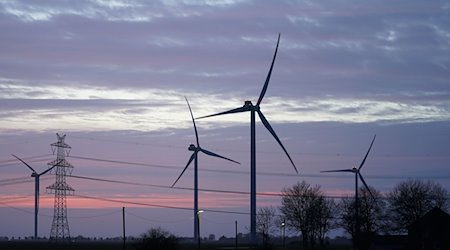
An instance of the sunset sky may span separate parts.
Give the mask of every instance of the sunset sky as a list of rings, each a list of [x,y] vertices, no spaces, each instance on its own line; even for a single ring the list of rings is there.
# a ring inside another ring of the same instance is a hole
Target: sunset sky
[[[40,172],[47,169],[47,163],[55,159],[50,144],[57,141],[56,133],[67,134],[66,141],[72,148],[67,159],[75,168],[66,182],[75,189],[75,196],[68,198],[70,234],[100,237],[121,236],[121,208],[127,207],[127,234],[137,236],[151,227],[161,226],[180,236],[192,236],[193,178],[192,168],[180,179],[175,188],[170,188],[192,154],[186,148],[196,140],[184,96],[189,99],[194,116],[198,117],[239,107],[247,100],[256,103],[269,69],[279,32],[281,36],[277,59],[261,109],[284,144],[299,171],[297,175],[283,151],[257,118],[257,174],[258,206],[280,206],[280,191],[301,181],[321,186],[328,197],[354,195],[353,175],[324,174],[319,171],[358,167],[375,133],[377,137],[362,172],[368,184],[385,194],[400,182],[412,178],[437,181],[450,192],[450,2],[437,0],[315,1],[198,0],[136,1],[115,0],[51,1],[0,0],[0,222],[0,236],[33,236],[34,181],[30,176],[31,172],[10,154],[18,155]],[[238,220],[240,233],[249,231],[249,113],[243,113],[196,120],[202,147],[237,161],[240,165],[199,154],[199,203],[202,210],[201,235],[234,235],[234,221]],[[53,197],[44,190],[56,180],[49,174],[41,177],[41,190],[39,236],[49,236],[53,211]]]

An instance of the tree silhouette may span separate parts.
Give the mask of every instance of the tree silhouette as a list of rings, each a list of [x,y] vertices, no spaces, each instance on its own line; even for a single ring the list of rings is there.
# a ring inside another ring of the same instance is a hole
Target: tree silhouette
[[[412,179],[399,183],[388,195],[388,199],[390,207],[391,220],[392,224],[390,229],[395,232],[406,232],[408,226],[420,218],[434,207],[437,207],[445,211],[449,208],[448,193],[439,183],[431,181],[424,181],[416,179]]]
[[[355,201],[354,197],[350,198],[343,198],[338,206],[341,208],[341,219],[339,223],[341,227],[351,235],[353,239],[360,239],[356,243],[359,249],[368,249],[373,242],[375,234],[387,231],[386,226],[386,207],[387,205],[380,192],[369,186],[370,191],[373,195],[373,198],[365,187],[361,187],[359,190],[359,211],[358,215],[359,227],[359,237],[354,237],[356,233],[355,230]]]
[[[276,225],[275,226],[276,221],[275,218],[276,210],[274,207],[270,206],[271,207],[262,207],[258,209],[256,220],[256,227],[257,231],[261,234],[262,238],[263,246],[270,245],[270,235],[273,231]]]
[[[332,200],[327,200],[318,185],[312,187],[304,181],[302,181],[289,188],[284,188],[282,191],[282,203],[280,210],[285,217],[287,226],[292,229],[301,232],[303,241],[303,249],[314,248],[314,247],[318,239],[322,245],[324,243],[323,239],[326,232],[331,228],[332,216],[331,216],[334,205]]]
[[[177,237],[165,230],[160,227],[156,228],[152,228],[145,233],[141,235],[143,241],[136,245],[137,249],[152,249],[157,250],[172,249],[174,250],[179,249],[179,245]]]

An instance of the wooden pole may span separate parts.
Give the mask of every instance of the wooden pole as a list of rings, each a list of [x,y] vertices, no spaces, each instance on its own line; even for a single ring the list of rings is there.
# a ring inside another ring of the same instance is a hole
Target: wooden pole
[[[235,249],[237,250],[238,248],[238,237],[237,224],[237,220],[235,220]]]
[[[126,238],[125,223],[125,207],[122,207],[122,214],[123,230],[123,250],[126,250]]]

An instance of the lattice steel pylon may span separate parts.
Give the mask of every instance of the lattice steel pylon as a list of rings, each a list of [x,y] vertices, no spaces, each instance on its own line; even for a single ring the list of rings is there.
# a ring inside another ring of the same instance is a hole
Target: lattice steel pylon
[[[66,183],[66,175],[71,175],[73,168],[73,166],[64,158],[69,155],[71,147],[64,142],[66,135],[61,135],[57,133],[58,142],[50,144],[54,155],[56,150],[57,159],[47,164],[50,166],[56,165],[51,171],[56,177],[56,182],[46,188],[47,192],[55,194],[54,203],[54,212],[52,226],[50,234],[50,241],[70,241],[70,234],[67,216],[67,204],[66,195],[74,195],[74,189]]]

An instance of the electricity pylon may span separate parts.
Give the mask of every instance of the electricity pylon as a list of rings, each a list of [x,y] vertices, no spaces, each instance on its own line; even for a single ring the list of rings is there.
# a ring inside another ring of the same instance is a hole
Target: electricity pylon
[[[66,183],[66,175],[71,175],[73,168],[73,166],[64,158],[69,155],[71,147],[64,142],[66,135],[61,135],[57,133],[58,142],[50,144],[54,155],[56,150],[57,159],[47,164],[50,166],[56,166],[51,171],[56,177],[56,182],[46,188],[47,192],[55,194],[54,205],[54,212],[52,226],[50,234],[50,240],[55,241],[66,241],[70,240],[70,234],[67,216],[67,208],[66,195],[74,195],[74,189]]]

